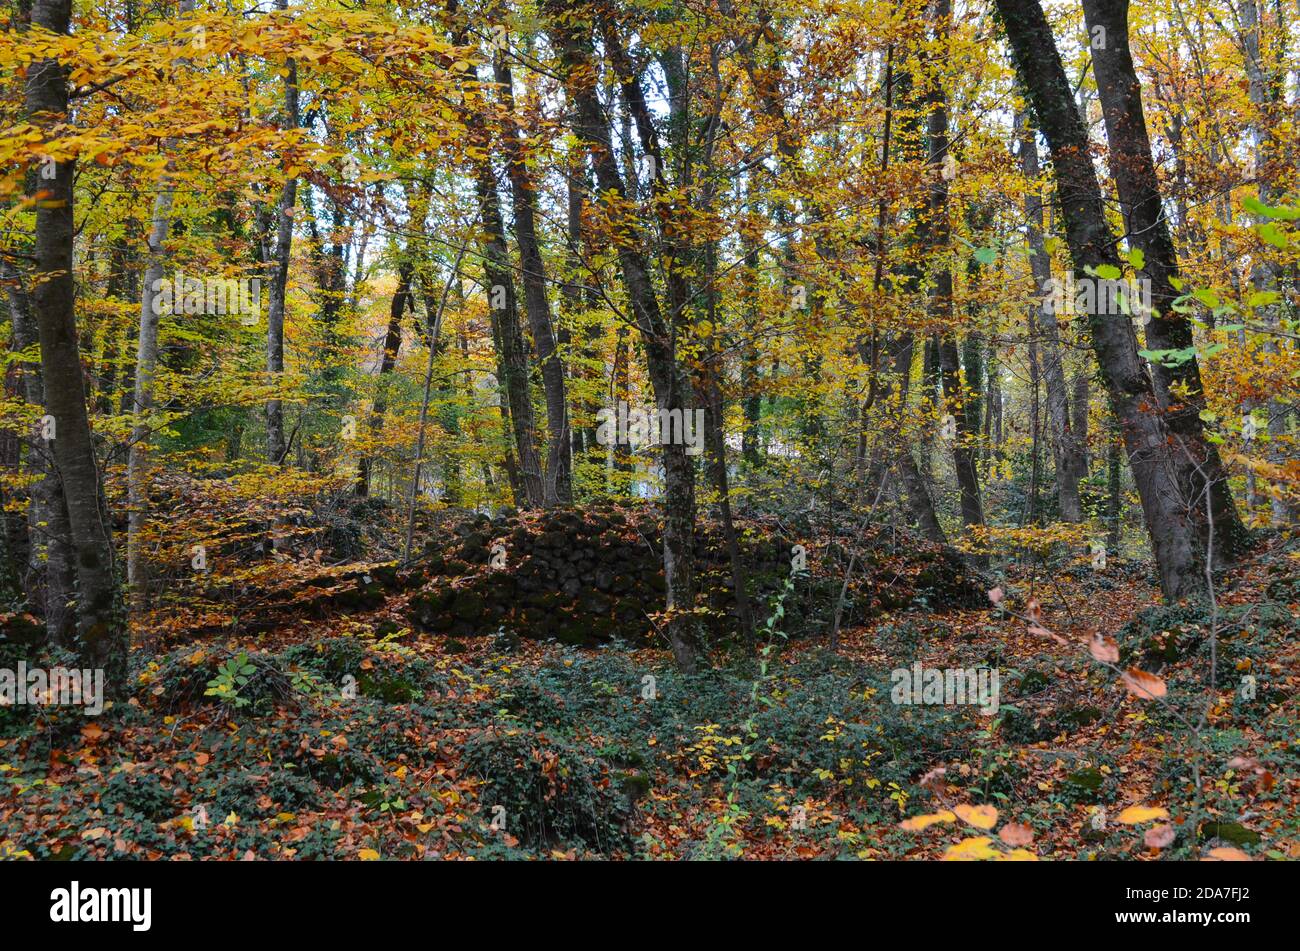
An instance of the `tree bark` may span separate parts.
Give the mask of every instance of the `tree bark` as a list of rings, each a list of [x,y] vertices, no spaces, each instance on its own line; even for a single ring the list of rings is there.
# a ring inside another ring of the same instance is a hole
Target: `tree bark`
[[[1172,285],[1178,280],[1178,262],[1154,164],[1138,80],[1129,48],[1128,29],[1129,0],[1082,0],[1088,31],[1104,28],[1105,42],[1093,51],[1093,66],[1110,146],[1112,170],[1130,242],[1144,253],[1142,273],[1150,282],[1153,313],[1146,327],[1146,343],[1151,350],[1179,350],[1194,347],[1192,328],[1187,318],[1170,307],[1179,294]],[[1212,511],[1215,555],[1229,561],[1247,546],[1247,537],[1230,490],[1227,475],[1216,448],[1206,440],[1200,414],[1206,405],[1198,359],[1194,356],[1170,368],[1159,362],[1152,363],[1152,376],[1167,417],[1166,423],[1183,453],[1192,456],[1193,465],[1183,467],[1182,490],[1197,507],[1207,499]],[[1203,547],[1209,544],[1207,519],[1197,516]]]
[[[536,190],[527,166],[524,146],[516,117],[512,73],[503,55],[498,53],[495,59],[495,78],[501,90],[507,171],[511,189],[516,239],[520,253],[521,279],[524,291],[525,307],[541,372],[547,409],[548,448],[543,479],[543,504],[547,506],[572,503],[572,471],[569,440],[569,424],[564,363],[556,348],[547,293],[545,271],[536,229]]]
[[[89,422],[83,373],[77,342],[73,270],[75,158],[56,162],[54,179],[42,185],[47,194],[36,211],[34,254],[37,279],[32,297],[39,337],[46,412],[54,419],[53,457],[62,481],[77,588],[76,602],[79,662],[83,667],[104,669],[106,693],[112,697],[126,693],[128,630],[116,581],[109,524],[100,507],[100,481]],[[50,142],[56,124],[66,121],[68,109],[67,69],[52,59],[32,63],[26,76],[26,111]],[[61,36],[69,32],[71,0],[34,0],[31,22]]]
[[[297,194],[297,177],[288,177],[282,188],[275,215],[275,245],[266,259],[269,266],[267,323],[267,369],[271,385],[278,388],[282,382],[284,367],[284,330],[288,275],[292,247],[293,219]],[[283,402],[277,397],[268,401],[266,408],[266,448],[267,462],[272,465],[283,465],[287,454],[284,430]],[[281,128],[296,129],[300,126],[299,92],[296,62],[291,58],[287,62]],[[276,0],[277,10],[288,10],[287,0]]]
[[[1131,319],[1093,313],[1088,315],[1089,331],[1114,412],[1120,421],[1164,593],[1170,601],[1205,596],[1203,537],[1205,515],[1185,493],[1197,465],[1174,443],[1152,380],[1139,358]],[[1051,150],[1067,243],[1076,269],[1119,266],[1114,237],[1105,219],[1101,189],[1090,157],[1086,130],[1077,112],[1051,29],[1037,0],[996,0],[999,14],[1013,51],[1016,67]]]

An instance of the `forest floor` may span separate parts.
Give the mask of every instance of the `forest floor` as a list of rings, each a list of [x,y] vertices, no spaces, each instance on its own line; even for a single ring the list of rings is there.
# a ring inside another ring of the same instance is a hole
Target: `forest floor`
[[[896,612],[844,633],[836,654],[822,640],[770,638],[761,663],[743,653],[713,657],[714,669],[688,678],[677,673],[666,650],[615,645],[590,649],[498,636],[457,639],[421,636],[408,628],[407,593],[392,593],[379,609],[291,621],[254,637],[173,641],[166,653],[136,663],[136,694],[94,719],[60,708],[0,710],[0,857],[71,858],[748,858],[1195,858],[1207,854],[1300,858],[1300,644],[1296,555],[1275,543],[1221,585],[1217,613],[1160,606],[1158,592],[1141,570],[1068,571],[1040,577],[1012,568],[1006,575],[1004,603],[1021,613],[1032,597],[1041,603],[1040,632],[994,609]],[[990,716],[973,706],[903,706],[892,701],[890,671],[917,663],[936,668],[995,666],[1001,674],[1000,709]],[[1137,699],[1086,648],[1096,630],[1119,641],[1123,663],[1159,673],[1169,690],[1163,701]],[[1212,627],[1218,690],[1207,690]]]

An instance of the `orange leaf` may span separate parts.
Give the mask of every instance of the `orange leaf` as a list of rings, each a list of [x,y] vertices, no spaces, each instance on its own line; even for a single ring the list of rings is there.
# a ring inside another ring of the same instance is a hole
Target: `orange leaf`
[[[1111,638],[1103,636],[1100,632],[1095,632],[1089,644],[1089,651],[1093,658],[1100,662],[1113,664],[1119,662],[1119,650],[1116,641]]]
[[[1122,683],[1129,692],[1137,698],[1146,700],[1164,697],[1167,692],[1166,684],[1162,679],[1153,674],[1134,668],[1129,668],[1121,677]]]
[[[1238,849],[1230,847],[1217,847],[1210,850],[1202,860],[1205,861],[1252,861],[1251,857],[1246,853]]]
[[[1120,823],[1127,824],[1137,824],[1156,819],[1168,819],[1168,811],[1159,807],[1151,807],[1140,805],[1134,805],[1124,809],[1117,818]]]
[[[999,837],[1005,844],[1015,847],[1026,846],[1032,844],[1034,836],[1032,830],[1023,824],[1015,823],[1006,823],[999,832]]]

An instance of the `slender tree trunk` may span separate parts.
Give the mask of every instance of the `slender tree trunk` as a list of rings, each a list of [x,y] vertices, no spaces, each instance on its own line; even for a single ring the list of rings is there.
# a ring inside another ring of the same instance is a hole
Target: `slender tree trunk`
[[[483,229],[483,263],[492,332],[497,358],[497,378],[502,391],[501,412],[512,436],[514,452],[507,450],[506,464],[518,506],[539,507],[544,503],[544,483],[537,443],[536,425],[529,389],[529,364],[527,347],[519,325],[517,296],[495,175],[488,157],[492,141],[483,116],[474,111],[465,117],[468,135],[478,154],[474,161],[475,186]],[[459,12],[457,0],[448,0],[447,11],[456,21],[452,28],[452,41],[463,47],[469,43],[468,26]]]
[[[148,517],[148,475],[149,461],[148,444],[151,434],[150,415],[155,405],[155,375],[157,366],[160,307],[156,286],[163,278],[168,255],[165,246],[169,234],[174,195],[173,175],[174,163],[168,157],[167,167],[158,180],[147,243],[148,253],[140,290],[141,311],[138,327],[132,413],[134,421],[128,455],[127,491],[128,496],[127,581],[129,608],[134,613],[140,614],[146,606],[148,583],[142,536]],[[182,0],[178,11],[182,17],[193,12],[195,0]],[[161,148],[165,154],[174,143],[164,138]]]
[[[1266,205],[1276,203],[1280,192],[1276,179],[1285,160],[1275,131],[1276,123],[1282,120],[1285,82],[1281,67],[1283,56],[1271,49],[1282,43],[1286,32],[1279,22],[1273,42],[1268,42],[1258,0],[1241,0],[1239,7],[1249,99],[1254,110],[1250,129],[1260,202]],[[1294,409],[1280,400],[1268,400],[1266,405],[1270,438],[1267,453],[1269,462],[1279,466],[1285,462],[1287,425]],[[1282,277],[1281,266],[1269,255],[1259,255],[1251,272],[1251,284],[1257,292],[1278,292]],[[1279,527],[1289,524],[1294,515],[1284,492],[1272,492],[1270,496],[1272,524]],[[1258,319],[1267,326],[1277,327],[1282,314],[1278,303],[1259,308]],[[1269,352],[1277,353],[1277,342],[1269,337],[1264,345]],[[1283,10],[1278,4],[1276,11],[1280,21]]]
[[[1046,408],[1051,430],[1051,439],[1061,520],[1078,524],[1083,518],[1078,482],[1084,470],[1082,455],[1070,417],[1067,386],[1063,363],[1058,322],[1054,307],[1031,304],[1031,322],[1036,320],[1040,333],[1042,362],[1046,387]],[[1023,172],[1030,185],[1025,201],[1030,264],[1036,290],[1045,295],[1049,293],[1051,277],[1050,257],[1045,250],[1043,204],[1037,184],[1040,172],[1036,135],[1023,112],[1017,118]]]
[[[357,478],[353,493],[358,497],[366,497],[370,494],[373,459],[370,453],[380,438],[387,409],[387,387],[394,370],[402,341],[401,321],[407,309],[414,311],[414,299],[411,288],[413,263],[406,259],[399,267],[398,283],[390,303],[390,315],[385,336],[373,403],[368,425],[368,448],[359,456]]]
[[[280,387],[284,371],[284,331],[288,277],[292,249],[293,219],[297,194],[297,177],[289,177],[283,184],[275,215],[275,245],[268,261],[269,267],[267,323],[267,369],[272,386]],[[273,466],[285,464],[287,451],[284,429],[283,403],[278,396],[268,401],[266,408],[266,461]],[[300,125],[299,92],[296,62],[290,58],[286,64],[282,127],[286,129],[297,129]],[[277,10],[288,10],[287,0],[276,0]]]
[[[1117,432],[1113,432],[1107,442],[1107,479],[1108,483],[1107,514],[1108,535],[1107,546],[1108,550],[1118,553],[1121,541],[1121,466],[1122,436]]]

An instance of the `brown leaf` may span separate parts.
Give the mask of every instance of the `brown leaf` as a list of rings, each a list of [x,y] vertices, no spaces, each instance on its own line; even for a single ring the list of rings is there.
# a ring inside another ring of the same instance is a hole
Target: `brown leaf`
[[[926,788],[932,784],[943,785],[942,781],[946,773],[946,767],[937,767],[927,772],[919,781],[919,785]]]
[[[1025,615],[1031,622],[1036,623],[1040,621],[1042,617],[1042,611],[1040,602],[1036,599],[1030,599],[1027,604],[1025,610]]]
[[[1089,651],[1093,658],[1100,662],[1113,664],[1119,662],[1119,650],[1115,639],[1103,636],[1099,631],[1094,633],[1089,645]]]
[[[1063,637],[1054,633],[1038,624],[1033,624],[1028,629],[1028,633],[1037,636],[1043,636],[1048,637],[1063,645],[1068,645],[1069,642]]]
[[[1134,696],[1140,699],[1147,700],[1160,698],[1166,696],[1167,690],[1165,682],[1156,675],[1134,668],[1129,668],[1121,677],[1124,687]]]
[[[1032,830],[1025,825],[1017,823],[1006,823],[999,832],[999,838],[1006,844],[1013,847],[1019,847],[1031,845],[1034,837]]]

